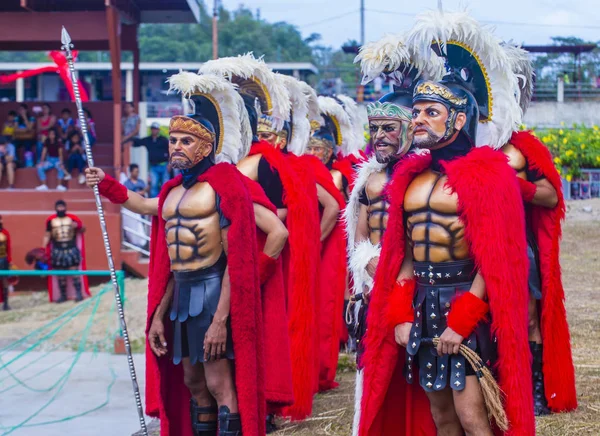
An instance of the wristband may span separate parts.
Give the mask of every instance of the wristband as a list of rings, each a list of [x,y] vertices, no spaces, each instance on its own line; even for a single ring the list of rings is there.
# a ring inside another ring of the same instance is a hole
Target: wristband
[[[469,292],[467,292],[456,298],[452,303],[450,312],[447,319],[447,325],[453,330],[464,338],[468,337],[472,333],[479,322],[485,319],[489,310],[489,306],[486,302]]]
[[[533,183],[518,177],[519,186],[521,191],[522,197],[524,201],[530,203],[533,199],[537,189],[537,186]]]
[[[259,273],[260,281],[261,285],[265,283],[274,273],[276,269],[277,260],[267,255],[263,252],[260,252],[259,257]]]
[[[415,282],[414,278],[409,280],[404,280],[400,283],[396,281],[388,302],[387,318],[388,326],[392,328],[400,324],[414,321],[413,301],[415,288]]]
[[[121,204],[125,203],[128,199],[128,192],[127,188],[109,175],[105,175],[104,179],[100,182],[98,186],[100,194],[106,198],[114,204]]]

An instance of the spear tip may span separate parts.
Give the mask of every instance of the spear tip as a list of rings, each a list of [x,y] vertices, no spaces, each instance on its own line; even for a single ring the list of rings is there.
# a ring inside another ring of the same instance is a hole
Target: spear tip
[[[71,42],[71,38],[69,34],[64,26],[62,26],[61,37],[61,41],[63,45],[68,46]]]

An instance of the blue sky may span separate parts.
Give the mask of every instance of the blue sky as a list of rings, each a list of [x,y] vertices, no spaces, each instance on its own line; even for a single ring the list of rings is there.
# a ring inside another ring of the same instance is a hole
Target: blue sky
[[[470,0],[444,0],[444,8],[451,10],[467,8],[476,19],[495,25],[497,35],[503,39],[528,44],[548,44],[551,36],[575,36],[594,41],[600,41],[600,0]],[[241,2],[237,0],[220,0],[229,9],[236,9],[241,3],[254,10],[260,8],[261,17],[271,22],[286,21],[298,26],[305,37],[314,32],[321,34],[326,45],[339,46],[349,39],[360,40],[359,0],[248,0]],[[423,0],[412,2],[404,0],[364,0],[366,12],[365,24],[366,41],[376,40],[385,33],[402,32],[411,26],[415,15],[425,10],[437,7],[437,0]]]

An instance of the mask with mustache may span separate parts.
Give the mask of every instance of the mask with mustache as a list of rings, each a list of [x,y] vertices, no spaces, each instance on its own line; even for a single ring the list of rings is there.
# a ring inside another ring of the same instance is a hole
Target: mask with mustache
[[[401,98],[397,95],[393,93],[385,96],[381,100],[387,100],[373,103],[367,106],[367,112],[369,120],[369,127],[371,138],[371,144],[378,162],[384,164],[397,159],[406,154],[411,145],[413,136],[412,132],[411,115],[409,108],[398,104],[394,99]],[[393,101],[386,101],[392,98]]]

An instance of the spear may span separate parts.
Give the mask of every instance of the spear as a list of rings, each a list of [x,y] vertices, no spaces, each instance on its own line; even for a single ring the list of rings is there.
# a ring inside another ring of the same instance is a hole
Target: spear
[[[120,324],[128,361],[129,371],[132,382],[135,400],[142,432],[143,436],[148,436],[148,431],[146,426],[140,392],[135,369],[124,312],[122,300],[115,269],[110,243],[108,236],[104,212],[97,184],[93,189],[96,205],[97,212],[99,217],[102,235],[110,272],[111,281],[113,285],[115,298],[119,317]],[[88,135],[87,122],[82,106],[79,87],[75,72],[73,52],[74,46],[71,41],[70,36],[63,25],[61,35],[62,48],[66,53],[66,57],[68,62],[76,103],[79,122],[82,131],[87,161],[89,167],[94,167],[94,164]]]

